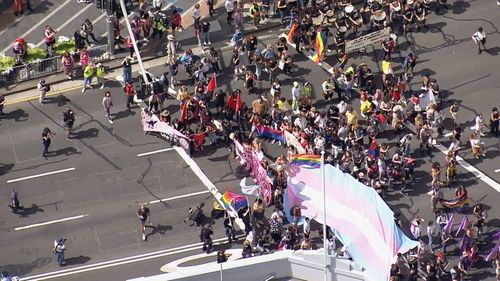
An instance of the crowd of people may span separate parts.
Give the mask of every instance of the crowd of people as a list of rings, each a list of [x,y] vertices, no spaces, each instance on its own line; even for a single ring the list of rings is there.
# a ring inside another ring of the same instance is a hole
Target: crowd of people
[[[454,253],[446,250],[454,238],[445,228],[450,213],[457,210],[443,203],[449,200],[460,200],[467,197],[467,190],[455,178],[458,152],[469,146],[474,159],[485,156],[484,142],[486,121],[481,112],[476,115],[473,128],[466,128],[458,120],[461,104],[453,103],[446,112],[437,80],[424,72],[419,78],[413,73],[418,57],[412,53],[405,54],[402,71],[396,74],[392,69],[393,55],[397,48],[395,37],[390,35],[381,45],[380,61],[386,64],[381,74],[375,73],[364,63],[348,63],[349,55],[345,50],[346,41],[389,27],[393,34],[404,35],[427,28],[427,16],[434,11],[437,15],[449,9],[446,1],[411,0],[379,2],[375,0],[367,0],[360,6],[347,0],[338,1],[322,0],[269,0],[253,1],[248,12],[253,24],[259,26],[272,16],[278,16],[283,26],[296,31],[288,38],[283,37],[259,50],[257,36],[244,33],[243,1],[226,0],[224,7],[227,13],[227,23],[236,28],[230,42],[233,47],[231,64],[235,80],[244,79],[244,89],[233,89],[230,93],[210,87],[210,80],[223,71],[220,66],[220,53],[212,47],[207,50],[208,55],[197,63],[191,49],[181,52],[174,36],[177,29],[182,28],[175,12],[171,18],[170,34],[167,38],[167,70],[158,83],[147,85],[140,98],[146,102],[145,114],[158,114],[160,121],[167,123],[190,138],[190,155],[195,156],[208,142],[211,146],[223,141],[234,152],[234,139],[257,152],[272,184],[272,202],[268,207],[262,199],[257,199],[248,207],[238,210],[238,214],[245,224],[242,256],[247,257],[277,249],[310,249],[315,247],[311,235],[311,220],[301,218],[300,207],[284,208],[283,196],[287,182],[287,169],[291,155],[326,153],[325,162],[337,167],[378,192],[383,199],[394,191],[407,194],[416,188],[413,175],[415,158],[429,156],[437,142],[445,133],[444,119],[447,114],[454,120],[450,145],[444,158],[445,168],[435,158],[430,173],[429,194],[434,217],[429,219],[426,235],[421,235],[423,219],[417,216],[407,226],[398,215],[394,218],[401,228],[421,242],[418,248],[398,257],[398,261],[391,269],[391,280],[440,280],[447,278],[462,280],[480,259],[477,240],[486,240],[489,235],[481,230],[488,218],[481,203],[473,207],[474,220],[463,226],[465,245],[459,248],[461,259],[449,269],[448,260]],[[321,85],[293,82],[291,93],[284,93],[278,74],[287,75],[293,71],[293,57],[312,54],[319,35],[327,51],[334,54],[338,61],[330,76],[325,77]],[[134,38],[153,39],[167,29],[160,16],[150,20],[148,13],[142,13],[136,20]],[[211,236],[213,232],[210,224],[202,223],[203,204],[190,209],[189,220],[199,227],[204,252],[212,251]],[[124,39],[131,55],[123,61],[127,109],[133,104],[136,93],[131,81],[130,65],[134,54],[130,40]],[[201,19],[197,7],[193,11],[196,35],[200,46],[211,45],[207,23]],[[169,89],[176,91],[180,115],[176,117],[162,106],[169,95]],[[490,136],[498,136],[499,115],[496,106],[489,115]],[[265,151],[264,141],[286,147],[280,157],[272,158]],[[226,233],[231,244],[236,240],[234,220],[223,214]],[[290,133],[296,141],[293,145],[280,138],[262,134],[262,127],[279,134]],[[191,78],[189,83],[179,85],[176,79],[179,64]],[[330,229],[327,236],[330,254],[336,254],[337,242]],[[456,198],[444,198],[443,188],[456,188]],[[327,108],[321,110],[314,100],[320,92]],[[420,79],[420,88],[412,90],[409,83]],[[494,258],[498,279],[500,263],[498,254]],[[341,248],[342,257],[350,258],[347,246]],[[109,113],[110,101],[102,101],[111,123]],[[256,99],[247,104],[242,97],[254,95]],[[470,133],[468,144],[462,136],[467,129]],[[411,149],[415,139],[419,144],[419,150]],[[385,143],[382,139],[395,139],[394,144]],[[119,47],[121,39],[118,31],[115,35]],[[213,14],[213,1],[207,3]],[[408,126],[415,126],[414,132],[409,133]],[[50,131],[43,137],[50,141]],[[297,54],[288,51],[292,45]],[[222,251],[219,259],[225,260]],[[314,24],[317,17],[320,24]]]

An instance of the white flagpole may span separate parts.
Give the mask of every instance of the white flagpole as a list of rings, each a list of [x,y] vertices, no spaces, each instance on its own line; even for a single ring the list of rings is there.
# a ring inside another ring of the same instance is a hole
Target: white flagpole
[[[326,196],[325,177],[324,160],[324,156],[325,152],[323,150],[321,153],[321,162],[320,164],[322,179],[323,203],[323,236],[324,258],[324,267],[325,281],[328,281],[328,245],[327,238],[326,217]]]

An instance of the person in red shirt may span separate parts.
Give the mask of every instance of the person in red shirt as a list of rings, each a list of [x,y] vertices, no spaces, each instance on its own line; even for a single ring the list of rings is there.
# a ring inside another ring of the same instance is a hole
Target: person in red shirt
[[[136,103],[134,101],[135,91],[134,87],[131,81],[128,81],[124,87],[124,91],[127,97],[127,101],[126,104],[127,110],[131,111],[131,105]]]
[[[394,102],[398,102],[400,100],[401,96],[400,89],[396,86],[395,86],[392,91],[391,94],[391,100]]]

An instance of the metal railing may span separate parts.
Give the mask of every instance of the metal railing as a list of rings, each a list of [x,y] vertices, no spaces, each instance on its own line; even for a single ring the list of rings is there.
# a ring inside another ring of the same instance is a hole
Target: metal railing
[[[61,55],[30,62],[24,65],[15,66],[11,69],[0,73],[0,81],[5,82],[13,82],[17,83],[42,77],[55,74],[63,71],[62,66]],[[107,45],[98,45],[100,46],[95,46],[88,49],[89,57],[89,61],[94,63],[106,61],[112,58]],[[80,60],[80,52],[71,53],[75,62],[75,68],[77,68],[77,64]]]

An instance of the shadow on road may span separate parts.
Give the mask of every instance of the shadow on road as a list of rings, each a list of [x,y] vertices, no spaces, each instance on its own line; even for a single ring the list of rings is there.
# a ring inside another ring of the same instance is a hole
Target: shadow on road
[[[73,257],[72,257],[65,259],[65,264],[66,266],[77,265],[84,264],[88,262],[91,258],[86,256],[80,255],[81,256]]]

